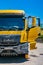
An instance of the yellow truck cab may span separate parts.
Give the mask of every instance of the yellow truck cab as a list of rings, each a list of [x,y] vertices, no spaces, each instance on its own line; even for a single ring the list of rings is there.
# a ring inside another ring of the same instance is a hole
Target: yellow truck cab
[[[32,43],[33,45],[31,48],[34,46],[34,48],[36,44],[35,40],[38,36],[40,28],[38,27],[40,26],[34,27],[29,29],[28,22],[26,18],[25,17],[25,12],[22,10],[0,10],[0,55],[13,55],[24,54],[25,58],[28,58],[29,54],[28,56],[29,49],[28,51],[29,45],[30,42],[30,47]],[[34,22],[36,22],[36,18],[33,17],[33,27],[35,24]],[[28,17],[28,19],[29,19],[29,18]]]

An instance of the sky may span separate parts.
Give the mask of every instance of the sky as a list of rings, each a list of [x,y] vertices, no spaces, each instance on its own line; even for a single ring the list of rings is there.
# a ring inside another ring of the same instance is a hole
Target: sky
[[[0,0],[0,10],[5,9],[13,9],[24,10],[26,13],[26,15],[31,16],[29,15],[33,16],[40,17],[41,21],[42,24],[43,22],[43,0]]]

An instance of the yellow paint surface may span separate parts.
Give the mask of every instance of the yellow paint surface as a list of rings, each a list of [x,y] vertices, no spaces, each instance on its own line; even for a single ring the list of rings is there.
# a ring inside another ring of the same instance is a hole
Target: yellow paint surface
[[[19,14],[26,13],[22,10],[0,10],[0,13],[12,13]]]
[[[41,35],[43,35],[43,30],[41,30]]]

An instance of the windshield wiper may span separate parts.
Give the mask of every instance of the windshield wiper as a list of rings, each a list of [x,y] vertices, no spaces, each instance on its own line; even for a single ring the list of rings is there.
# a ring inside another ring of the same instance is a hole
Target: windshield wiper
[[[9,27],[11,26],[8,27],[4,26],[0,26],[0,31],[7,30],[22,30],[24,29],[17,26],[13,26]]]
[[[17,26],[12,26],[8,29],[11,30],[18,30],[20,28]]]
[[[17,26],[13,26],[8,29],[10,30],[22,30],[24,29]]]

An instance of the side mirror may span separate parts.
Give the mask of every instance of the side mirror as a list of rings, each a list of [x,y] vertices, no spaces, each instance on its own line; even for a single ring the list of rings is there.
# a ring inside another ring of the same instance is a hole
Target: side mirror
[[[40,26],[40,18],[37,18],[38,22],[38,26]]]
[[[32,16],[28,16],[28,20],[29,28],[32,28],[36,26],[36,17]]]

